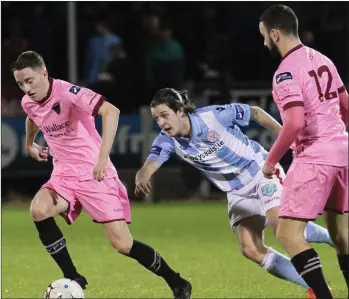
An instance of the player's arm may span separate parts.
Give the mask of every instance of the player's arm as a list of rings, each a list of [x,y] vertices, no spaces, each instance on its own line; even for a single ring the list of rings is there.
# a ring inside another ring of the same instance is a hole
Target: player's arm
[[[348,117],[349,119],[348,110],[348,101],[349,103],[348,93],[345,88],[339,94],[340,106],[341,116],[343,121],[345,125],[345,127],[348,127]]]
[[[151,186],[150,179],[155,172],[159,169],[162,164],[168,160],[171,154],[175,151],[174,147],[174,143],[171,137],[167,136],[166,134],[160,133],[155,139],[152,144],[151,151],[147,159],[142,168],[138,171],[136,175],[135,182],[136,186],[135,191],[136,196],[143,198],[147,198],[150,192]]]
[[[295,141],[299,133],[304,126],[305,121],[304,116],[304,102],[301,88],[297,78],[293,76],[297,73],[289,72],[284,72],[275,76],[275,101],[279,101],[284,113],[284,121],[278,137],[271,149],[266,160],[265,166],[263,169],[265,176],[272,175],[271,174],[270,170],[274,168],[276,164],[280,161],[290,147]],[[267,175],[265,171],[268,171]]]
[[[346,128],[348,125],[348,93],[345,87],[336,67],[331,60],[329,68],[332,69],[333,83],[336,88],[337,86],[337,91],[339,96],[340,108],[341,116]]]
[[[147,198],[149,194],[151,189],[151,185],[150,180],[153,174],[161,167],[160,163],[154,160],[147,160],[139,171],[137,172],[135,180],[135,184],[136,186],[135,191],[135,195],[138,197]]]
[[[38,126],[28,117],[27,116],[25,125],[26,131],[26,141],[25,146],[28,153],[32,158],[38,161],[40,161],[47,162],[48,150],[48,149],[49,148],[40,146],[34,142],[37,135],[40,130]]]
[[[118,108],[105,100],[98,110],[98,114],[102,119],[102,139],[99,157],[97,165],[94,170],[94,179],[99,180],[103,179],[104,175],[105,175],[107,163],[114,140],[118,126],[120,112]]]
[[[40,130],[32,120],[28,117],[27,116],[25,125],[26,129],[26,150],[29,151],[29,149],[33,146],[34,142],[35,139],[39,131]]]
[[[274,118],[265,111],[259,107],[257,106],[250,106],[250,111],[251,119],[258,123],[262,126],[267,129],[269,129],[278,135],[279,134],[282,127]]]
[[[106,101],[104,97],[97,93],[87,88],[67,84],[67,98],[69,98],[74,107],[82,113],[89,116],[94,116],[100,115],[102,119],[102,141],[97,164],[93,171],[93,175],[94,179],[99,180],[103,179],[106,174],[108,160],[112,145],[113,144],[118,125],[120,111],[110,103]]]

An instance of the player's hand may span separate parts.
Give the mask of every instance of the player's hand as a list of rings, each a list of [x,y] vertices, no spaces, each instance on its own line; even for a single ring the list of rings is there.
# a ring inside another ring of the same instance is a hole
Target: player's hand
[[[275,173],[275,168],[272,168],[267,165],[267,164],[266,162],[263,166],[262,171],[265,178],[271,179],[272,177]]]
[[[106,176],[107,172],[107,167],[108,159],[106,158],[99,158],[98,162],[93,171],[93,178],[98,181],[99,181],[103,180]]]
[[[151,184],[148,180],[147,182],[141,182],[136,185],[135,191],[135,195],[140,198],[145,199],[149,196],[151,189]]]
[[[48,160],[48,155],[49,151],[48,147],[42,147],[35,143],[34,143],[27,149],[30,156],[34,159],[40,162],[47,162]]]

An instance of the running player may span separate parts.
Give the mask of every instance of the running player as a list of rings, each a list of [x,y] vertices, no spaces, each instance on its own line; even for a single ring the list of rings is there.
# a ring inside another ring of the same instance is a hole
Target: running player
[[[233,104],[217,106],[209,106],[195,110],[195,107],[188,98],[187,94],[167,87],[157,92],[151,104],[151,113],[162,130],[153,143],[149,157],[136,176],[136,196],[147,197],[151,189],[150,178],[169,157],[173,153],[200,170],[220,189],[227,193],[229,218],[231,227],[235,233],[244,256],[253,261],[274,276],[293,282],[302,286],[311,294],[311,290],[295,269],[288,258],[275,250],[264,245],[263,238],[263,233],[267,219],[275,234],[278,223],[278,209],[282,186],[280,182],[284,174],[280,164],[278,177],[274,176],[272,181],[264,178],[261,169],[264,163],[267,153],[261,145],[254,141],[250,140],[242,133],[237,125],[247,126],[251,119],[277,133],[281,128],[280,124],[260,108],[241,104]],[[327,230],[315,224],[310,222],[304,231],[309,242],[320,242],[332,245]]]
[[[277,236],[292,259],[293,265],[319,298],[328,299],[333,298],[327,286],[322,270],[319,256],[304,238],[303,231],[309,221],[314,219],[326,209],[325,218],[338,255],[338,261],[348,286],[348,188],[348,134],[345,129],[348,124],[348,94],[333,62],[319,52],[302,44],[298,34],[298,20],[291,8],[283,5],[273,5],[261,15],[259,27],[265,46],[283,57],[273,79],[273,98],[278,107],[284,124],[278,138],[273,146],[263,167],[265,177],[270,178],[275,172],[275,167],[291,145],[294,151],[294,159],[284,182],[280,207],[280,221]]]
[[[83,207],[95,222],[103,224],[108,239],[117,252],[136,260],[147,269],[164,279],[173,291],[175,298],[190,298],[191,284],[171,269],[165,261],[154,249],[143,243],[132,238],[127,225],[131,220],[130,205],[126,189],[119,179],[117,172],[110,160],[109,156],[118,125],[119,110],[108,102],[100,95],[88,89],[73,85],[65,81],[49,78],[43,58],[36,52],[28,51],[21,54],[12,66],[12,71],[18,85],[26,94],[22,100],[22,106],[27,115],[26,124],[26,148],[32,158],[42,162],[47,162],[48,149],[40,146],[34,142],[36,134],[41,130],[46,140],[52,156],[54,165],[51,177],[42,187],[34,197],[31,203],[30,212],[39,235],[41,242],[63,272],[64,277],[75,280],[84,288],[87,283],[86,279],[78,273],[71,259],[66,246],[66,241],[54,218],[58,215],[62,215],[69,225],[77,219]],[[94,117],[98,115],[102,116],[102,139],[95,128]]]

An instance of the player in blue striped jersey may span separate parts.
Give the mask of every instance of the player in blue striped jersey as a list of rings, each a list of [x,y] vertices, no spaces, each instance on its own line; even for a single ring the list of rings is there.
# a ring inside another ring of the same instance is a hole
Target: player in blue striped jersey
[[[243,134],[238,126],[248,126],[249,122],[253,120],[278,134],[281,128],[280,124],[264,111],[258,107],[240,104],[215,105],[197,109],[189,99],[186,91],[181,92],[170,88],[165,88],[158,91],[151,103],[151,111],[154,118],[161,129],[160,133],[154,140],[148,159],[136,175],[136,187],[135,192],[137,196],[146,198],[151,190],[150,178],[169,157],[174,153],[198,169],[214,184],[221,190],[227,193],[228,205],[228,213],[231,226],[237,237],[243,255],[261,266],[268,272],[275,276],[295,283],[309,289],[306,283],[299,275],[288,258],[270,247],[264,245],[263,232],[267,222],[276,234],[278,220],[278,211],[282,186],[281,181],[285,175],[280,165],[278,165],[279,175],[271,180],[265,179],[261,171],[268,152],[258,143],[249,139]],[[304,231],[308,242],[327,243],[332,245],[327,229],[310,222]]]

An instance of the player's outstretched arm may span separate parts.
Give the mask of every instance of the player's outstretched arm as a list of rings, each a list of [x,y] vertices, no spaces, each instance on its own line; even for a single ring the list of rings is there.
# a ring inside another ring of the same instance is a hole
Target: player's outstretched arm
[[[98,113],[102,118],[102,139],[99,157],[98,162],[93,172],[94,179],[99,180],[103,179],[106,174],[106,171],[108,159],[114,140],[117,130],[120,112],[115,106],[105,101],[99,109]]]
[[[30,156],[34,159],[40,162],[46,162],[49,160],[47,159],[48,153],[48,149],[49,148],[40,146],[34,142],[35,139],[40,129],[36,125],[34,122],[27,117],[26,120],[26,149]]]
[[[258,106],[250,106],[251,114],[251,118],[265,128],[269,129],[278,135],[280,133],[282,126],[270,115]]]
[[[136,186],[135,191],[135,195],[138,197],[143,198],[147,198],[150,192],[151,188],[150,179],[155,172],[160,168],[161,164],[154,160],[147,160],[139,171],[137,172],[135,180],[135,184]]]

